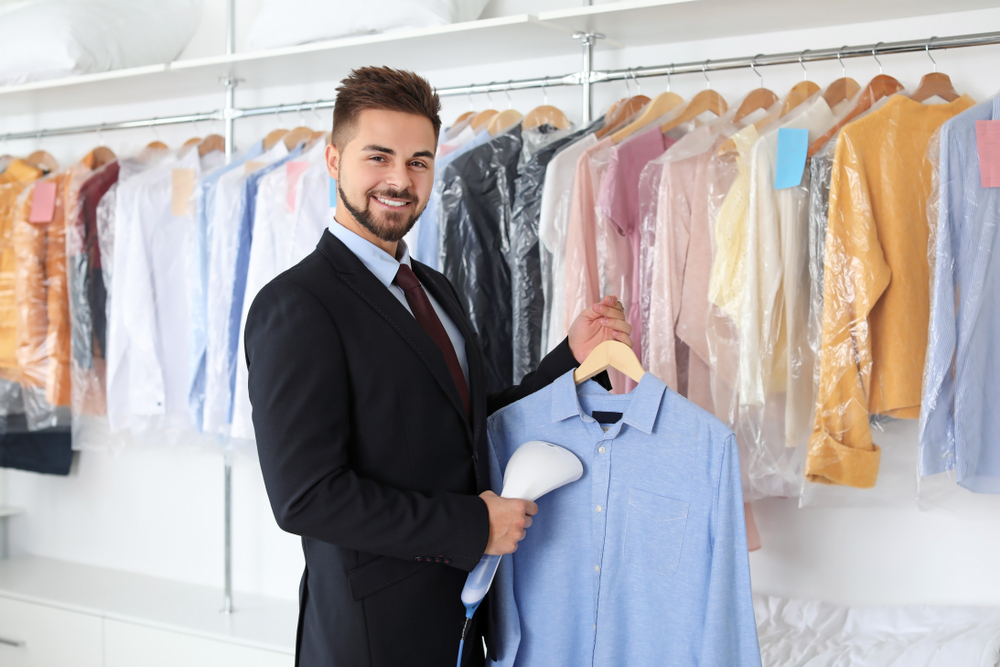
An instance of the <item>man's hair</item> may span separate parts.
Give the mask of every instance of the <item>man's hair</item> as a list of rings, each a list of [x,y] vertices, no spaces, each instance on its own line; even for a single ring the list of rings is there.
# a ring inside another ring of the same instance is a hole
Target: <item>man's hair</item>
[[[355,130],[360,112],[366,109],[376,109],[402,112],[423,116],[431,120],[437,141],[441,124],[439,114],[441,107],[439,96],[425,79],[413,72],[385,67],[363,67],[352,71],[350,75],[342,80],[338,88],[333,116],[332,143],[340,150],[350,140]]]

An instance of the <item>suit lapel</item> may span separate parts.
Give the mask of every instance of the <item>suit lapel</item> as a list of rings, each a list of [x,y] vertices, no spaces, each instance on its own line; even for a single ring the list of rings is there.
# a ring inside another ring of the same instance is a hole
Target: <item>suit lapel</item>
[[[482,356],[478,347],[477,338],[470,321],[459,304],[445,278],[419,262],[411,260],[412,269],[421,282],[444,309],[460,331],[465,341],[467,363],[469,372],[469,382],[470,400],[473,407],[473,443],[478,442],[480,430],[485,420],[486,390],[485,371],[482,365]]]
[[[340,279],[374,309],[414,350],[424,362],[455,408],[469,426],[464,407],[441,351],[431,337],[399,301],[343,243],[326,229],[318,245],[319,250],[334,266]]]

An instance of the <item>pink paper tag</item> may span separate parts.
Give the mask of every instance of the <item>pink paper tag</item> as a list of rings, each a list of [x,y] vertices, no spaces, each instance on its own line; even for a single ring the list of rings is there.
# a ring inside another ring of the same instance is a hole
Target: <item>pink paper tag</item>
[[[298,184],[302,173],[309,168],[309,162],[305,161],[290,161],[286,163],[286,193],[287,213],[295,213]]]
[[[29,219],[30,223],[48,223],[52,221],[54,214],[56,190],[56,183],[53,181],[43,181],[35,184],[32,199],[32,207]]]
[[[976,120],[976,135],[982,188],[1000,187],[1000,120]]]

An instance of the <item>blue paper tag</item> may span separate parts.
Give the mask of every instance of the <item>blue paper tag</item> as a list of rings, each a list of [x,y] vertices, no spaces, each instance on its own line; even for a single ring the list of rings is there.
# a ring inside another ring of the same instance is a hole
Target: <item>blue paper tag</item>
[[[774,189],[785,189],[799,186],[802,180],[808,151],[808,130],[804,129],[780,128],[778,132],[778,138]]]
[[[336,181],[330,176],[328,176],[329,182],[329,206],[331,209],[336,208],[337,200],[337,188]]]

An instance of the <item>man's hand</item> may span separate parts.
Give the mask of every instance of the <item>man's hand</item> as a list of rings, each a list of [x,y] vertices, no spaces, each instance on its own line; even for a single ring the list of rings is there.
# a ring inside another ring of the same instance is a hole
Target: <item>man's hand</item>
[[[536,514],[538,510],[536,503],[526,500],[502,498],[491,491],[487,491],[479,495],[487,505],[489,514],[490,532],[485,555],[502,555],[512,553],[517,550],[518,544],[526,536],[526,529],[532,525],[532,516]]]
[[[633,342],[630,336],[632,328],[625,318],[624,308],[616,296],[605,296],[602,301],[587,309],[576,318],[569,330],[569,346],[578,363],[583,363],[597,345],[608,340],[618,340],[632,348]]]

